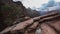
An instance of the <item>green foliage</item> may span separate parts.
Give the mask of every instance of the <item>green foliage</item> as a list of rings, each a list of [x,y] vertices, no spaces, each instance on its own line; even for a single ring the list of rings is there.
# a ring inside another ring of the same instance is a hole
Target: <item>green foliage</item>
[[[7,4],[6,4],[4,5],[3,5],[1,9],[3,10],[1,11],[8,14],[4,15],[6,16],[4,21],[7,25],[11,25],[17,17],[18,19],[22,13],[22,11],[21,7],[13,6],[11,6]]]

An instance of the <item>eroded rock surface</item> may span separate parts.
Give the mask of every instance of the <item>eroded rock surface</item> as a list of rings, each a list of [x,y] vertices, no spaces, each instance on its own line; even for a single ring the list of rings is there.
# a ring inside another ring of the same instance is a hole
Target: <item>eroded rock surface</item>
[[[42,34],[60,34],[59,31],[60,33],[60,13],[56,12],[51,12],[51,13],[41,16],[33,18],[31,18],[25,21],[12,26],[7,28],[1,32],[0,33],[3,34],[9,34],[7,33],[14,34],[36,34],[36,32]],[[40,28],[41,30],[41,32],[36,31]]]

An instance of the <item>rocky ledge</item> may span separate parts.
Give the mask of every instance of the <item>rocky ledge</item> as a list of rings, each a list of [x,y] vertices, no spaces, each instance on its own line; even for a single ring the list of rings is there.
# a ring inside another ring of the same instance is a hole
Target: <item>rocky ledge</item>
[[[23,22],[21,22],[10,27],[8,27],[2,31],[1,30],[0,34],[60,34],[60,13],[56,12],[50,12],[50,13],[45,15],[33,18],[29,18],[29,19]],[[41,31],[38,30],[41,29]]]

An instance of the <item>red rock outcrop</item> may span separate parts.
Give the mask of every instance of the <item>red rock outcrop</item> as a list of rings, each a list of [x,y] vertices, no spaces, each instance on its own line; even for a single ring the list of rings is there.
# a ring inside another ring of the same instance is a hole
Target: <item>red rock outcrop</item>
[[[41,32],[39,33],[44,34],[60,34],[60,26],[59,28],[60,24],[60,13],[55,12],[51,12],[51,13],[41,16],[33,18],[31,18],[25,21],[15,25],[6,29],[1,32],[1,34],[5,34],[3,33],[8,34],[6,33],[15,34],[21,34],[19,33],[24,34],[37,34],[35,33],[38,28],[42,29],[41,30]]]

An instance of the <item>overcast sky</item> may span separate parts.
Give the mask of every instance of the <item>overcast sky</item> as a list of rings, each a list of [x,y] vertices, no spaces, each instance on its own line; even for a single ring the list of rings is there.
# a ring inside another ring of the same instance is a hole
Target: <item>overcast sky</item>
[[[13,0],[16,1],[22,1],[23,4],[27,9],[28,7],[33,8],[33,7],[37,8],[41,7],[42,4],[47,3],[48,3],[49,0]],[[56,2],[60,2],[60,0],[55,0]]]

